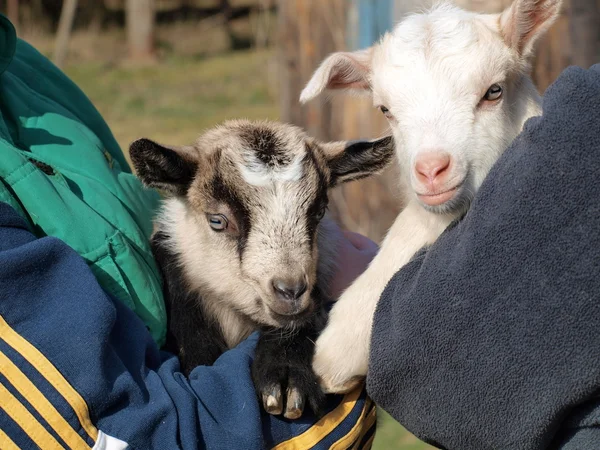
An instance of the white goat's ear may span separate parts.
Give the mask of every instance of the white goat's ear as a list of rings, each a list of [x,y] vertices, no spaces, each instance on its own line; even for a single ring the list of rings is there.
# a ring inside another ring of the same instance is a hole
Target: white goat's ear
[[[325,155],[331,175],[330,180],[330,187],[346,182],[366,177],[379,172],[384,169],[391,160],[394,153],[393,137],[389,136],[384,138],[373,141],[359,141],[337,142],[318,144]]]
[[[522,56],[526,58],[531,56],[533,52],[533,47],[536,41],[554,22],[559,17],[562,0],[515,0],[509,8],[502,12],[499,19],[500,29],[503,37],[508,46],[514,49]]]
[[[166,147],[148,139],[138,139],[130,145],[130,156],[137,175],[146,186],[164,190],[176,195],[185,195],[195,175],[198,165],[191,150],[185,147]]]
[[[300,103],[305,103],[321,94],[324,90],[345,89],[360,90],[358,91],[370,90],[369,75],[371,68],[371,62],[372,48],[353,52],[340,52],[334,53],[327,57],[316,71],[302,92],[300,98]]]

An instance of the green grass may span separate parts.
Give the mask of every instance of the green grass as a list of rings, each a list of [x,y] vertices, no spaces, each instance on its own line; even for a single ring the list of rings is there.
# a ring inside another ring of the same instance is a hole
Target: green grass
[[[203,130],[229,118],[277,119],[278,113],[276,103],[265,82],[265,68],[269,66],[270,52],[245,51],[206,59],[171,59],[160,65],[143,67],[113,67],[91,62],[68,66],[65,71],[87,94],[105,118],[123,149],[133,140],[139,137],[148,137],[170,144],[182,145],[192,143]]]
[[[378,413],[378,426],[373,446],[373,450],[427,450],[435,448],[424,443],[408,432],[400,425],[388,414],[379,408]]]
[[[268,51],[243,51],[207,57],[202,56],[168,57],[158,65],[143,67],[119,66],[89,60],[67,66],[66,72],[90,98],[108,123],[121,146],[126,151],[130,142],[139,137],[149,137],[168,144],[178,145],[192,143],[202,131],[226,119],[243,117],[253,119],[278,119],[277,97],[268,86],[268,69],[272,54]],[[377,450],[418,450],[431,448],[417,439],[394,421],[388,414],[380,410],[376,437],[373,448]]]

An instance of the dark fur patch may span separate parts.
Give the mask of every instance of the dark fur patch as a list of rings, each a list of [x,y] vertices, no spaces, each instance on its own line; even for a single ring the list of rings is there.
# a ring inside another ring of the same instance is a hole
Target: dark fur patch
[[[179,356],[182,371],[186,376],[198,365],[212,365],[220,355],[228,349],[219,325],[206,317],[197,294],[190,292],[175,254],[171,252],[165,242],[169,237],[163,232],[158,232],[152,238],[151,247],[164,281],[163,290],[167,315],[168,328],[165,349]]]
[[[331,185],[333,186],[340,183],[363,178],[380,171],[384,169],[391,160],[394,153],[393,137],[389,136],[373,142],[363,141],[358,141],[347,146],[345,150],[334,157],[329,162],[332,180]]]
[[[178,195],[184,195],[187,191],[195,175],[197,168],[197,164],[184,158],[175,151],[162,146],[148,139],[140,139],[130,144],[130,156],[136,171],[137,175],[142,181],[147,186],[165,190]]]
[[[252,125],[254,126],[240,127],[239,135],[255,153],[257,158],[266,166],[270,168],[277,166],[284,166],[289,164],[292,159],[288,151],[286,151],[285,143],[278,137],[276,132],[269,127]]]
[[[328,181],[326,176],[319,166],[313,153],[311,148],[307,145],[307,152],[304,161],[305,173],[308,173],[313,170],[317,173],[318,178],[317,193],[311,202],[307,210],[306,221],[306,227],[311,247],[314,245],[316,230],[320,220],[319,215],[328,204]]]
[[[239,258],[242,259],[248,237],[251,227],[251,218],[250,211],[242,200],[232,187],[227,184],[218,172],[210,182],[210,188],[211,196],[217,201],[225,203],[230,207],[234,214],[239,227],[239,233],[237,245]]]
[[[314,353],[314,346],[317,339],[327,322],[327,314],[324,307],[326,300],[318,287],[314,287],[311,295],[315,304],[315,309],[307,323],[293,333],[281,334],[280,330],[269,327],[263,327],[255,352],[255,356],[252,367],[252,376],[258,394],[265,392],[273,385],[279,385],[282,392],[286,392],[287,387],[293,386],[299,389],[306,397],[307,402],[317,416],[321,416],[326,398],[320,387],[316,376],[312,370],[312,360]]]

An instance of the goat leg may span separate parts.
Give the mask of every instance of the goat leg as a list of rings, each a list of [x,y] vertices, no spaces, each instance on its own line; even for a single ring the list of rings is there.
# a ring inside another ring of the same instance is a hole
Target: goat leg
[[[252,376],[259,399],[268,413],[276,415],[282,414],[289,419],[299,418],[303,413],[305,404],[309,405],[313,412],[319,417],[322,413],[326,398],[312,369],[312,359],[314,352],[314,344],[318,333],[315,326],[307,326],[291,333],[280,329],[264,329],[259,338],[252,368]]]

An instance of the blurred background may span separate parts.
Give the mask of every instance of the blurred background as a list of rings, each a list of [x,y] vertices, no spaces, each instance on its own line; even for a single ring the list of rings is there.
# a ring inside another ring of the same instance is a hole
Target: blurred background
[[[320,61],[332,51],[360,49],[371,45],[406,14],[430,6],[432,0],[1,0],[0,7],[16,26],[19,35],[55,62],[82,88],[103,115],[125,152],[132,140],[143,136],[174,145],[189,144],[206,128],[229,118],[281,119],[304,127],[313,135],[323,140],[373,138],[386,134],[388,128],[380,113],[374,110],[368,99],[337,96],[331,99],[318,99],[303,107],[298,104],[299,93]],[[565,0],[561,17],[538,46],[533,76],[541,93],[567,65],[589,66],[600,61],[600,0]],[[332,211],[344,226],[379,241],[402,206],[394,196],[394,167],[382,175],[338,188],[332,195]],[[374,449],[429,449],[381,411]],[[510,4],[510,0],[454,0],[461,7],[482,12],[499,12]]]

